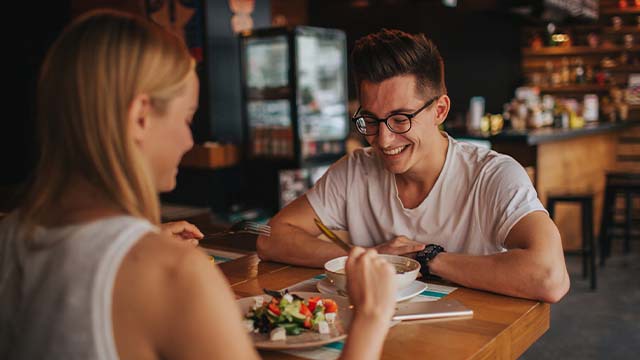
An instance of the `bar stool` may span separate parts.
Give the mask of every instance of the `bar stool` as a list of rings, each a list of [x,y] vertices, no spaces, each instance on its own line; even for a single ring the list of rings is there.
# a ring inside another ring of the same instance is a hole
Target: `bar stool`
[[[582,256],[583,269],[583,278],[587,278],[587,269],[589,269],[590,277],[590,289],[595,290],[597,285],[595,255],[595,242],[593,232],[593,193],[559,193],[557,194],[549,194],[547,200],[547,206],[550,217],[554,219],[555,207],[556,203],[563,202],[576,203],[581,206],[582,222],[582,246],[581,250],[573,251],[565,251],[565,254],[572,255],[577,254]]]
[[[606,175],[605,198],[603,204],[601,219],[600,238],[600,265],[604,265],[606,258],[610,256],[611,246],[612,231],[616,224],[615,221],[616,199],[617,195],[623,195],[625,199],[624,241],[623,248],[624,253],[628,253],[630,249],[631,232],[633,223],[633,196],[640,194],[640,172],[608,172]]]

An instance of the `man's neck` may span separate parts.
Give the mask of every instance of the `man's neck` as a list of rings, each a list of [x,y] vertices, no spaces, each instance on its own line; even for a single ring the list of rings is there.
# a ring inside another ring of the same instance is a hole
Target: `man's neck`
[[[447,137],[439,137],[440,141],[436,141],[433,145],[425,159],[408,171],[402,174],[395,174],[397,188],[401,199],[405,208],[412,208],[416,207],[426,198],[433,188],[444,166],[449,144]]]

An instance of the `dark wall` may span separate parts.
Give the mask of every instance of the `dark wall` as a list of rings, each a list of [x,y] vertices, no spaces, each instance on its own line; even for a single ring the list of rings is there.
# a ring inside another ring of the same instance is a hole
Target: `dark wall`
[[[1,149],[0,153],[3,169],[0,179],[0,209],[13,207],[13,199],[9,199],[17,187],[25,183],[34,167],[37,152],[34,134],[35,92],[38,72],[44,55],[52,43],[73,16],[100,5],[139,13],[138,5],[143,2],[129,2],[118,0],[94,0],[88,1],[60,0],[52,2],[44,2],[35,6],[27,2],[14,2],[6,13],[12,15],[6,23],[11,32],[11,43],[6,48],[11,54],[6,58],[16,61],[14,65],[6,68],[7,89],[11,89],[9,102],[6,107],[0,139]],[[237,36],[232,33],[230,22],[232,15],[228,0],[202,0],[206,5],[205,46],[205,71],[201,76],[203,99],[201,97],[202,117],[196,120],[204,123],[194,125],[194,138],[198,141],[215,139],[240,143],[242,134],[239,48]],[[191,203],[214,204],[218,207],[225,207],[231,202],[239,190],[238,171],[232,170],[206,172],[209,186],[195,180],[203,173],[185,171],[179,180],[176,196],[168,196],[177,201],[185,200]],[[270,23],[270,2],[265,0],[257,1],[252,16],[255,27],[268,27]]]
[[[242,138],[240,65],[239,52],[239,43],[237,35],[232,32],[230,22],[232,15],[228,0],[208,0],[206,11],[206,53],[209,76],[208,84],[209,88],[209,105],[211,128],[210,139],[225,141],[231,141],[239,144]],[[271,23],[270,2],[266,0],[255,1],[255,9],[252,14],[254,28],[269,27]]]
[[[349,1],[319,0],[309,0],[309,25],[344,29],[347,33],[349,52],[357,39],[369,33],[378,31],[382,28],[394,28],[413,33],[423,32],[436,43],[444,59],[446,84],[452,101],[451,117],[467,111],[470,97],[475,96],[484,96],[486,100],[486,110],[494,113],[502,111],[502,104],[509,101],[513,96],[514,89],[521,82],[520,61],[520,20],[504,12],[494,11],[477,11],[445,7],[438,1],[399,0],[395,1],[369,1],[370,6],[361,8],[351,7]],[[350,82],[350,97],[355,98],[354,86]]]
[[[37,153],[35,139],[35,94],[38,72],[46,51],[69,20],[70,1],[54,1],[35,4],[28,2],[10,2],[5,7],[5,17],[2,21],[5,38],[8,42],[4,44],[3,57],[5,61],[9,61],[9,66],[5,66],[3,78],[6,93],[3,105],[2,130],[0,130],[0,159],[2,166],[0,177],[0,209],[9,210],[15,206],[17,191],[21,185],[25,183],[35,164]]]

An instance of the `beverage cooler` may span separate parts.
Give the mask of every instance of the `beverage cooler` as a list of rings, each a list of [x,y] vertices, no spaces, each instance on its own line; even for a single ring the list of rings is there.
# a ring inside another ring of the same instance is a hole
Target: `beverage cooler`
[[[249,180],[247,193],[254,204],[275,211],[305,192],[326,170],[329,166],[343,155],[345,150],[345,140],[349,131],[349,117],[347,105],[347,69],[346,36],[341,30],[309,27],[263,29],[249,32],[240,35],[243,91],[244,150],[246,170]]]

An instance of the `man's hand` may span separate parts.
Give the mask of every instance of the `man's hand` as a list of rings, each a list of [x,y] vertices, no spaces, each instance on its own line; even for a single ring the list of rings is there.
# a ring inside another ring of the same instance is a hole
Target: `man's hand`
[[[414,241],[404,236],[398,236],[389,241],[386,242],[375,247],[378,253],[382,254],[401,255],[405,255],[417,252],[422,250],[425,248],[426,244]]]
[[[181,241],[185,241],[195,246],[199,245],[199,240],[203,238],[204,234],[194,225],[186,221],[178,221],[174,222],[164,223],[160,225],[161,229],[161,232],[177,240]]]

